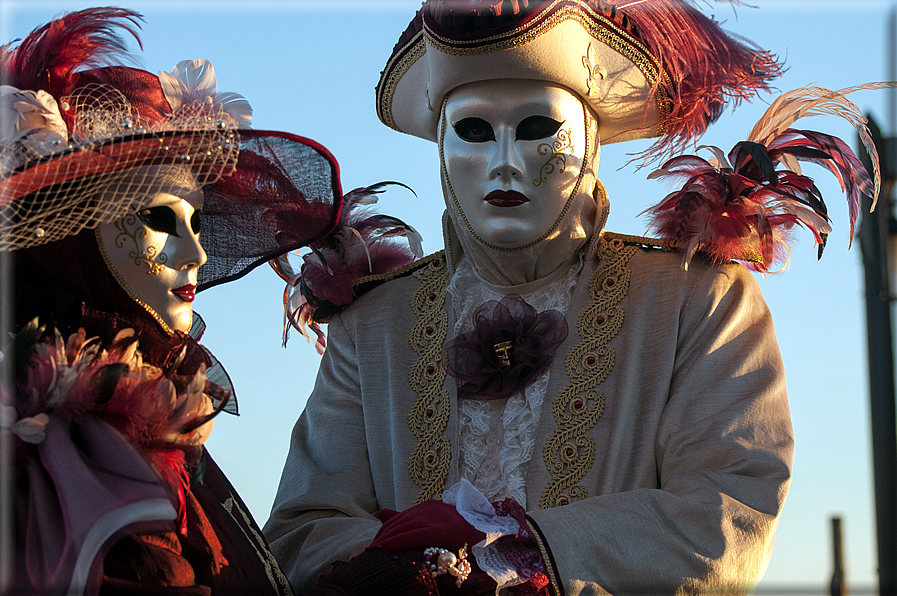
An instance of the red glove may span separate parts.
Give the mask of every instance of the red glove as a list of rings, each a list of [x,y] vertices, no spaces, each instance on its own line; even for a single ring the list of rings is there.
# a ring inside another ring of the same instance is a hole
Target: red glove
[[[379,510],[378,517],[383,524],[370,546],[380,547],[389,552],[396,552],[437,546],[456,552],[466,544],[469,550],[473,545],[485,539],[486,535],[472,526],[459,514],[454,506],[435,500],[429,500],[414,506],[402,512],[386,509]]]

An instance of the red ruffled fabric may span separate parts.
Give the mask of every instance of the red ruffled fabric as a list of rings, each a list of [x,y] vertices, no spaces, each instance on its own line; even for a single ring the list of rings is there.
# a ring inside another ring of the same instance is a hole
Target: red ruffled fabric
[[[508,498],[491,504],[499,516],[513,517],[519,525],[520,530],[517,536],[505,536],[499,539],[498,547],[504,557],[513,565],[519,576],[526,579],[524,583],[508,588],[507,593],[516,596],[547,596],[549,583],[547,573],[546,564],[543,560],[536,538],[530,530],[526,520],[526,513],[523,507],[513,499]]]

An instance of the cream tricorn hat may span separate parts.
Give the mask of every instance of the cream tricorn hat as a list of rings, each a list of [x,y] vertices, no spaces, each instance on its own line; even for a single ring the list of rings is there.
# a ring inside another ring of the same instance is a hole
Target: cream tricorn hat
[[[427,0],[398,41],[377,85],[377,112],[382,122],[399,131],[435,141],[441,104],[451,90],[467,83],[497,79],[535,79],[563,85],[581,97],[598,117],[601,143],[612,143],[641,138],[664,137],[653,146],[656,155],[696,139],[721,113],[726,104],[753,96],[781,71],[775,57],[743,40],[734,39],[686,0],[627,0],[614,5],[598,0]]]

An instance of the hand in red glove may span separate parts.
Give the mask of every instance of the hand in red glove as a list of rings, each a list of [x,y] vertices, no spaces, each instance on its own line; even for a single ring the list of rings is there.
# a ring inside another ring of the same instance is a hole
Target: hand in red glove
[[[383,524],[370,546],[380,547],[389,552],[394,552],[438,547],[456,552],[466,544],[469,550],[475,544],[485,539],[486,535],[472,526],[459,514],[454,506],[439,501],[429,500],[414,506],[402,512],[386,509],[379,510],[378,517]]]

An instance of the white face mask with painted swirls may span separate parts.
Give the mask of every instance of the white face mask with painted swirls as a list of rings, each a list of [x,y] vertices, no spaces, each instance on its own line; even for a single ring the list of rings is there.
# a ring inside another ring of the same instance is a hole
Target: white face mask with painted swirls
[[[505,286],[529,282],[549,274],[572,258],[574,253],[591,237],[597,208],[591,194],[595,188],[598,157],[597,124],[578,97],[563,87],[540,81],[507,79],[467,84],[452,91],[446,99],[440,124],[440,152],[444,193],[449,214],[466,256],[471,259],[477,272],[487,281]]]
[[[203,203],[203,193],[186,170],[171,169],[143,173],[143,178],[150,180],[141,191],[147,198],[136,212],[114,222],[97,227],[97,237],[106,264],[127,293],[167,330],[190,331],[193,315],[193,301],[196,289],[198,270],[206,261],[206,254],[199,242],[200,216]]]

